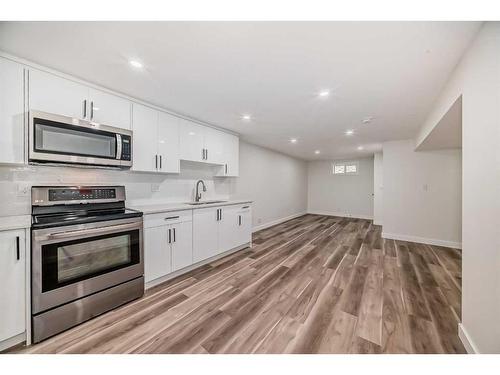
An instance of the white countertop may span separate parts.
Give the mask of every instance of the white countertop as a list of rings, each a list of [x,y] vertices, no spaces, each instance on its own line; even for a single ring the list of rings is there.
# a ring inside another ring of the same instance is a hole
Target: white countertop
[[[30,228],[31,224],[31,215],[19,215],[17,216],[6,216],[0,217],[0,231],[8,230],[23,229]]]
[[[186,210],[199,209],[203,208],[224,206],[231,205],[243,204],[248,203],[252,203],[252,200],[224,200],[226,201],[213,203],[197,205],[190,205],[184,202],[172,203],[167,203],[139,205],[127,205],[127,207],[132,209],[142,211],[145,215],[149,214],[175,211]]]

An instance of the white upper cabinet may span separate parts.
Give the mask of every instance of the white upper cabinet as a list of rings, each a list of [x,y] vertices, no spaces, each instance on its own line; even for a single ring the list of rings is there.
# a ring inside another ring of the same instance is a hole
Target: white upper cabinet
[[[130,101],[114,95],[91,88],[89,90],[89,112],[90,120],[96,122],[111,126],[127,129],[131,129],[131,103]]]
[[[218,171],[217,176],[238,176],[239,172],[239,138],[231,134],[209,127],[200,125],[190,121],[182,119],[180,122],[180,126],[179,130],[180,134],[179,144],[180,150],[180,159],[185,160],[221,165],[223,167]]]
[[[133,142],[132,159],[133,157],[132,169],[136,171],[151,172],[158,172],[159,160],[157,150],[158,116],[158,111],[142,105],[134,103],[133,106]]]
[[[0,58],[0,159],[0,163],[24,163],[24,157],[24,70],[22,65]]]
[[[203,126],[184,119],[180,119],[179,130],[180,159],[184,160],[200,162],[205,161],[205,146],[204,142],[205,132],[205,127]]]
[[[0,342],[7,339],[14,337],[25,332],[26,326],[26,314],[25,303],[26,299],[25,278],[26,263],[25,230],[16,230],[14,231],[4,231],[0,232]]]
[[[161,157],[160,171],[170,173],[180,173],[179,150],[179,125],[180,119],[176,117],[163,112],[159,112],[158,131],[158,153]]]
[[[239,176],[239,138],[233,134],[223,133],[222,140],[223,138],[222,147],[222,160],[224,161],[222,166],[219,170],[216,176],[231,177],[235,177]]]
[[[130,109],[131,103],[126,99],[107,93],[103,91],[94,89],[82,84],[44,72],[36,70],[29,70],[29,109],[36,110],[92,121],[119,128],[130,129]]]
[[[136,171],[164,173],[179,173],[179,145],[178,118],[142,105],[134,103],[133,106],[133,165],[132,169]]]
[[[217,130],[209,127],[204,127],[204,138],[205,158],[205,162],[215,164],[224,164],[224,137],[226,133]]]
[[[37,110],[82,119],[86,119],[90,115],[88,99],[89,90],[87,86],[47,73],[36,70],[29,70],[29,106],[30,110]]]

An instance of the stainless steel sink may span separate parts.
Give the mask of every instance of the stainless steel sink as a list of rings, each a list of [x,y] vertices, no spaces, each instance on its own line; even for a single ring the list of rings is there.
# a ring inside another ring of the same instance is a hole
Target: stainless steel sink
[[[212,200],[212,201],[194,202],[189,202],[186,204],[191,205],[204,205],[208,204],[223,203],[228,201],[222,200]]]

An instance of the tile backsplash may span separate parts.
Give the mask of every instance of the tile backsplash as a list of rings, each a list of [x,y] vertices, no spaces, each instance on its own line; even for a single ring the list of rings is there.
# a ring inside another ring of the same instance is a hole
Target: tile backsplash
[[[127,205],[151,204],[169,202],[186,202],[194,199],[195,182],[199,179],[203,179],[207,187],[207,192],[203,194],[203,199],[229,199],[235,192],[235,179],[214,177],[217,167],[198,163],[181,162],[181,174],[158,174],[111,170],[45,166],[0,166],[0,216],[9,216],[30,214],[30,192],[31,186],[42,185],[122,185],[126,187]]]

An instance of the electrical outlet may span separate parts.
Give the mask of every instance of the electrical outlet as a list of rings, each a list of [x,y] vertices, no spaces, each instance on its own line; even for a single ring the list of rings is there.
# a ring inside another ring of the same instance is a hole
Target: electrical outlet
[[[160,184],[154,183],[152,183],[151,186],[151,192],[159,192],[160,190]]]
[[[17,186],[17,196],[20,197],[25,197],[29,195],[30,191],[30,185],[27,183],[18,183]]]

